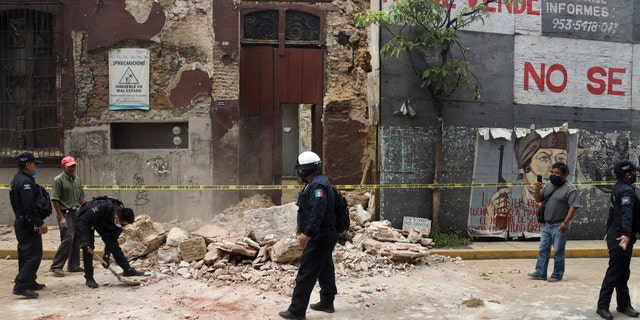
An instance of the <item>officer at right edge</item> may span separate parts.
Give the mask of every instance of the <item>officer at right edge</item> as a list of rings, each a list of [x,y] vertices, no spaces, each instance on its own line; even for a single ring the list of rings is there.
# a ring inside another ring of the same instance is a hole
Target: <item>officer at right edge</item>
[[[635,189],[636,176],[639,169],[630,160],[621,160],[615,163],[613,171],[617,179],[610,196],[611,204],[607,221],[605,239],[609,254],[609,263],[600,290],[596,313],[604,319],[610,320],[614,318],[609,309],[611,298],[615,288],[616,293],[617,311],[631,317],[638,317],[640,313],[632,307],[628,284],[633,247],[640,224],[640,202]]]

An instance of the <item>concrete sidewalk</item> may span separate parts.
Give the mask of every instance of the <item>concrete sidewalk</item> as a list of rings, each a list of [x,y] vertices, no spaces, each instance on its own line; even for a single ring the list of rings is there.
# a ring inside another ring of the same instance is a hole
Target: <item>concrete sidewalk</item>
[[[432,249],[430,253],[454,257],[460,257],[465,260],[506,259],[533,259],[537,258],[539,243],[539,239],[535,239],[522,241],[511,241],[499,239],[485,241],[474,241],[468,246],[462,248]],[[569,240],[567,244],[567,251],[566,256],[569,258],[608,258],[608,252],[604,240]],[[9,257],[13,259],[17,259],[17,253],[15,236],[12,225],[0,225],[0,258],[4,258]],[[51,226],[48,233],[43,236],[43,259],[53,259],[57,248],[60,243],[60,238],[59,231],[57,226]],[[97,251],[102,251],[104,243],[97,237],[95,243]],[[634,256],[640,256],[640,250],[635,250]]]
[[[453,257],[459,257],[465,260],[508,259],[537,259],[539,242],[538,240],[524,241],[508,241],[478,241],[471,243],[468,247],[458,248],[432,249],[430,253]],[[569,240],[567,244],[566,255],[567,258],[608,258],[608,253],[604,240]],[[43,237],[43,259],[53,259],[59,242],[53,235],[58,235],[57,229],[56,232],[52,232]],[[0,258],[6,258],[17,259],[17,252],[16,248],[9,247],[15,245],[15,241],[5,241],[0,242]],[[101,251],[103,245],[101,239],[96,239],[96,250]],[[635,250],[634,256],[640,256],[640,250]]]
[[[522,259],[537,258],[539,244],[539,240],[523,241],[503,241],[477,241],[468,246],[463,248],[441,249],[432,249],[431,253],[454,257],[460,257],[465,260],[502,259]],[[570,240],[567,242],[566,253],[566,258],[608,258],[608,251],[604,240]],[[640,250],[634,250],[633,256],[640,256]]]
[[[17,250],[17,242],[13,228],[11,225],[0,225],[0,258],[4,259],[9,258],[14,259],[18,259]],[[49,226],[49,231],[42,236],[43,248],[43,259],[48,260],[52,260],[60,243],[60,234],[57,226]],[[101,254],[104,249],[104,243],[99,237],[95,239],[95,251]]]

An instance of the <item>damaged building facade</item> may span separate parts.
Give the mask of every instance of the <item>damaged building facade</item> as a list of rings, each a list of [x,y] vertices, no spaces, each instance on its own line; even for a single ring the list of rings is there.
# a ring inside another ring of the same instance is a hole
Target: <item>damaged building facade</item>
[[[484,22],[471,25],[460,31],[460,50],[471,63],[477,80],[477,90],[458,90],[447,99],[444,109],[442,174],[437,181],[444,186],[440,190],[440,229],[445,230],[451,226],[466,230],[474,237],[525,238],[539,236],[540,226],[535,217],[538,205],[531,197],[537,174],[548,182],[550,165],[558,160],[568,163],[571,172],[568,179],[578,186],[582,207],[574,216],[570,237],[577,239],[601,239],[610,204],[610,189],[615,179],[611,171],[614,162],[622,158],[638,162],[640,88],[639,73],[635,66],[640,60],[640,3],[629,0],[592,1],[568,0],[522,0],[513,5],[495,2],[488,5],[489,15]],[[436,121],[434,105],[416,77],[407,57],[383,59],[380,69],[380,122],[379,133],[380,183],[430,184],[434,180]],[[380,210],[397,228],[405,215],[431,218],[432,192],[429,188],[381,189]],[[457,0],[450,6],[454,13],[479,2]],[[373,47],[381,47],[391,36],[385,31],[380,31],[380,42]],[[389,10],[392,1],[381,0],[381,10]],[[435,1],[447,6],[451,1]]]
[[[46,185],[59,171],[59,161],[64,154],[76,157],[89,196],[110,194],[157,221],[210,217],[233,203],[257,193],[266,193],[279,205],[282,191],[276,187],[296,180],[292,166],[299,151],[313,150],[322,156],[325,171],[334,184],[376,184],[396,186],[376,189],[377,215],[401,229],[406,217],[431,218],[437,120],[434,107],[405,57],[378,60],[379,49],[390,36],[373,27],[359,29],[354,26],[354,14],[372,8],[387,11],[393,1],[234,1],[230,0],[0,1],[0,178],[7,184],[15,172],[15,154],[30,149],[45,161],[36,179]],[[600,240],[608,208],[612,165],[618,158],[636,159],[640,152],[638,142],[639,71],[633,64],[639,60],[640,5],[631,0],[587,1],[573,0],[523,0],[512,6],[493,2],[486,20],[459,31],[461,44],[478,80],[477,90],[457,90],[446,102],[443,119],[443,157],[440,194],[440,228],[467,229],[472,236],[511,238],[535,237],[539,232],[530,190],[537,173],[548,179],[546,168],[553,161],[567,161],[571,171],[569,178],[580,188],[582,207],[574,219],[571,238]],[[455,0],[451,10],[460,10],[478,1]],[[9,209],[7,192],[0,194],[0,204]],[[0,222],[11,223],[9,212],[0,216]]]
[[[293,166],[299,152],[312,149],[323,157],[325,171],[335,184],[356,184],[374,177],[372,162],[376,160],[376,113],[367,104],[368,78],[371,68],[365,29],[355,29],[353,15],[369,4],[361,1],[262,1],[204,0],[175,1],[135,0],[99,1],[3,1],[0,6],[0,179],[8,185],[16,170],[15,155],[27,149],[44,161],[35,180],[41,184],[49,184],[60,171],[60,159],[69,154],[78,160],[78,174],[87,188],[88,197],[106,194],[120,198],[138,213],[147,213],[157,221],[194,218],[208,219],[228,206],[256,193],[266,193],[278,204],[281,200],[282,190],[269,186],[279,186],[297,178]],[[6,184],[0,203],[10,211]],[[0,222],[11,223],[14,215],[3,211]]]

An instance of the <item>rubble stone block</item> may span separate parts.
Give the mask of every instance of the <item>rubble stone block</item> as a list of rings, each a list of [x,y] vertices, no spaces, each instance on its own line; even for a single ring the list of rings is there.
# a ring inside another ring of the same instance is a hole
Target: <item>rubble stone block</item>
[[[357,205],[351,208],[350,211],[350,215],[352,219],[357,225],[361,226],[370,221],[372,217],[372,216],[368,211],[364,210],[364,209],[361,204],[357,204]]]
[[[422,237],[422,232],[415,228],[412,228],[409,232],[407,238],[410,243],[418,243],[421,241]]]
[[[213,243],[216,248],[220,250],[234,254],[237,254],[250,257],[255,258],[258,250],[253,248],[248,244],[244,242],[240,241],[236,242],[222,241],[224,242],[217,242]]]
[[[169,231],[167,235],[166,244],[169,246],[177,247],[181,244],[180,243],[188,239],[189,237],[189,233],[179,228],[175,227]]]
[[[272,261],[279,263],[285,263],[292,262],[296,260],[301,258],[302,252],[297,238],[286,238],[277,242],[271,247],[269,255],[270,255]]]
[[[363,246],[369,254],[380,255],[385,257],[389,257],[392,261],[401,262],[405,262],[428,256],[429,256],[429,251],[421,245],[408,243],[395,242],[387,242],[377,241],[373,239],[367,239],[363,242]]]
[[[170,246],[164,246],[158,249],[158,260],[160,261],[169,262],[173,262],[175,263],[180,262],[181,258],[180,257],[180,253],[178,249],[178,248]]]
[[[204,238],[200,237],[194,237],[194,238],[186,240],[180,243],[179,247],[182,258],[184,261],[191,262],[191,261],[203,259],[207,251],[205,242]]]
[[[260,243],[268,234],[274,234],[276,238],[283,238],[292,234],[296,224],[297,207],[294,202],[289,204],[267,208],[252,209],[244,212],[243,219],[245,230],[254,235],[254,239]]]
[[[212,250],[208,250],[203,259],[205,265],[212,265],[220,259],[221,255],[221,251],[214,247]]]

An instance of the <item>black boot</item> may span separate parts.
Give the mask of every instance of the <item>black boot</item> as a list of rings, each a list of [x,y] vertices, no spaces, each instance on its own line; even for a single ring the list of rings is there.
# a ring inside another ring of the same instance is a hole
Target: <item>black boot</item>
[[[303,314],[302,316],[296,315],[291,312],[288,309],[287,311],[279,312],[279,314],[282,318],[286,319],[303,320],[305,319],[305,316]]]
[[[98,288],[99,286],[99,284],[92,278],[90,278],[86,280],[86,286],[93,289],[94,288]]]
[[[132,267],[125,271],[124,271],[122,275],[126,277],[135,276],[143,276],[145,272],[137,270],[136,269]]]
[[[326,304],[322,302],[317,302],[319,303],[311,304],[309,307],[313,310],[319,311],[323,311],[327,313],[334,313],[335,311],[333,304]]]
[[[608,309],[597,309],[596,313],[601,317],[604,319],[609,320],[615,319],[611,313]]]

